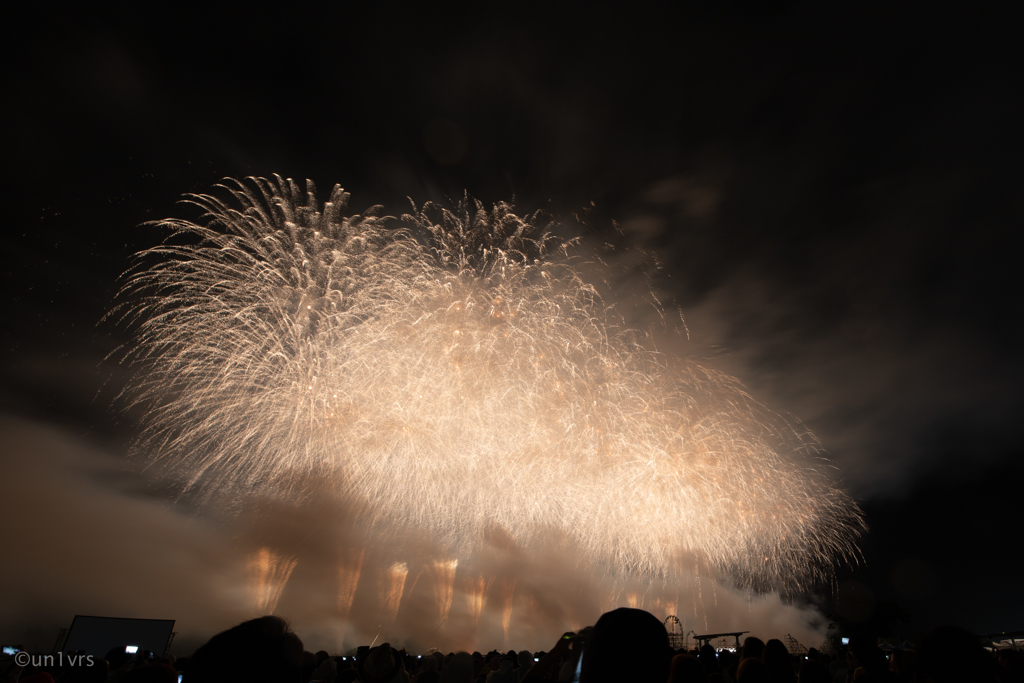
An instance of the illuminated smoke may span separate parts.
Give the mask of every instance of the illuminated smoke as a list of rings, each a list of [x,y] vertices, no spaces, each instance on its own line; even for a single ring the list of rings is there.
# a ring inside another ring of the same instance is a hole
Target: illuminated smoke
[[[359,550],[352,555],[348,562],[340,566],[338,572],[338,605],[339,611],[343,617],[347,617],[351,608],[359,582],[366,550]]]
[[[501,586],[502,608],[502,624],[504,632],[505,642],[507,645],[509,641],[509,630],[511,622],[514,595],[516,584],[516,580],[512,579],[503,579]]]
[[[478,577],[467,580],[465,593],[467,598],[472,624],[474,629],[478,626],[481,615],[486,603],[487,594],[493,581],[493,577],[487,581],[482,575]]]
[[[386,570],[383,583],[382,605],[385,612],[385,622],[393,622],[397,615],[402,599],[406,579],[409,571],[407,563],[395,562]]]
[[[447,620],[453,599],[455,577],[458,559],[453,559],[433,562],[434,579],[433,583],[435,596],[438,606],[440,623]]]
[[[206,215],[197,223],[172,218],[159,223],[172,233],[164,243],[143,252],[124,284],[120,312],[135,328],[135,342],[128,355],[137,368],[130,398],[145,409],[145,428],[138,445],[206,495],[247,490],[275,496],[300,496],[309,485],[330,486],[354,509],[354,520],[382,541],[413,533],[431,540],[438,561],[453,562],[437,599],[442,619],[450,608],[456,561],[471,565],[486,536],[497,528],[521,549],[555,537],[577,571],[608,577],[646,577],[668,582],[713,574],[755,589],[790,589],[830,575],[835,562],[854,560],[863,516],[849,496],[835,485],[817,440],[802,426],[754,401],[735,378],[656,347],[650,334],[628,324],[610,297],[615,284],[614,254],[590,250],[537,215],[520,217],[504,202],[489,209],[466,199],[450,211],[428,204],[397,221],[379,216],[379,208],[346,217],[348,195],[336,186],[322,207],[313,188],[276,178],[227,183],[228,197],[191,196]],[[409,565],[394,563],[388,571],[382,605],[395,618]],[[338,607],[350,608],[360,570],[342,569]],[[470,616],[477,622],[485,600],[484,578],[467,581]],[[502,586],[503,622],[507,634],[513,584]],[[665,313],[655,299],[644,294],[639,301],[659,316]]]
[[[251,578],[251,589],[256,612],[262,614],[273,614],[281,594],[297,563],[297,558],[281,556],[265,547],[260,549],[249,557],[248,566]]]

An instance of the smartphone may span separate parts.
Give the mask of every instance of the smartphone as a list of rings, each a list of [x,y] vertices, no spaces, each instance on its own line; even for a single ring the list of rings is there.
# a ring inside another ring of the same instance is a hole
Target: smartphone
[[[3,654],[10,655],[14,655],[21,651],[20,649],[12,646],[3,646]]]
[[[134,645],[129,645],[125,647],[125,652],[129,654],[133,654],[137,653],[138,649],[139,649],[138,646]]]

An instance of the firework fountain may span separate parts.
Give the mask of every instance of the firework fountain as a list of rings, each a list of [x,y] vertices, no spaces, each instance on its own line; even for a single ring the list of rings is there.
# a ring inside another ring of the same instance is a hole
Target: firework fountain
[[[359,582],[366,551],[361,549],[352,553],[353,557],[339,567],[338,586],[338,606],[341,616],[347,617],[351,608]]]
[[[480,617],[486,602],[486,598],[490,585],[493,581],[493,578],[487,581],[483,575],[468,579],[465,591],[467,598],[469,611],[474,629],[478,626]]]
[[[442,623],[447,620],[453,599],[454,583],[458,561],[453,559],[432,562],[435,573],[434,582],[434,591],[439,610]]]
[[[269,548],[263,547],[248,557],[248,566],[251,577],[252,600],[257,613],[273,614],[281,594],[289,578],[297,563],[296,558],[281,556]]]
[[[439,616],[447,619],[458,571],[463,572],[471,618],[479,619],[490,583],[473,567],[481,545],[496,533],[522,549],[554,542],[578,573],[613,577],[623,586],[634,576],[668,583],[694,567],[747,587],[787,590],[829,575],[834,562],[852,559],[863,524],[858,507],[834,483],[818,442],[805,428],[757,403],[736,380],[701,363],[657,349],[650,334],[628,324],[609,295],[614,271],[609,259],[536,214],[520,218],[507,203],[488,208],[466,199],[450,210],[429,203],[396,220],[381,216],[379,206],[359,215],[345,215],[349,196],[337,185],[324,205],[317,203],[314,186],[277,178],[225,183],[222,196],[190,196],[206,213],[200,222],[171,219],[159,222],[172,234],[162,245],[144,251],[125,281],[121,311],[137,330],[129,356],[137,371],[129,396],[146,411],[140,449],[186,476],[184,487],[209,494],[242,490],[277,496],[299,496],[314,482],[350,502],[356,522],[379,537],[429,536],[435,557],[397,559],[384,571],[382,603],[393,620],[411,560],[431,569]],[[344,567],[338,602],[347,612],[362,568],[362,556]],[[515,579],[502,579],[499,597],[506,634],[514,611]],[[641,303],[662,314],[658,300],[645,294]]]

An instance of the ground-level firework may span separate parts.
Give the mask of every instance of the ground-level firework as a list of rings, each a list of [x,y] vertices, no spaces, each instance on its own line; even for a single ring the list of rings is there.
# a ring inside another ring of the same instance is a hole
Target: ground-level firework
[[[281,594],[289,578],[297,563],[296,559],[292,557],[284,557],[277,554],[269,548],[262,548],[250,556],[248,562],[254,606],[259,613],[273,614]]]
[[[477,619],[485,599],[501,602],[505,629],[513,615],[516,581],[503,577],[499,594],[487,599],[477,555],[484,544],[558,552],[572,571],[609,577],[626,587],[632,580],[670,583],[684,575],[717,574],[740,586],[787,589],[827,574],[835,561],[852,557],[862,525],[860,509],[833,482],[814,435],[756,402],[733,377],[654,345],[648,333],[630,326],[609,295],[610,260],[536,216],[519,217],[504,203],[488,209],[467,199],[450,211],[430,204],[397,220],[380,217],[377,210],[345,217],[348,196],[337,186],[322,206],[312,188],[279,179],[227,183],[223,195],[190,198],[207,212],[200,221],[165,220],[169,241],[144,252],[126,280],[124,310],[138,331],[131,355],[137,370],[131,397],[147,411],[141,450],[186,476],[186,486],[209,492],[256,490],[262,495],[300,496],[307,487],[328,485],[349,504],[355,522],[373,530],[377,539],[428,538],[433,558],[394,557],[380,586],[384,610],[394,618],[411,561],[431,569],[441,616],[451,610],[454,586],[465,585],[470,614]],[[360,569],[347,566],[338,603],[348,607]]]

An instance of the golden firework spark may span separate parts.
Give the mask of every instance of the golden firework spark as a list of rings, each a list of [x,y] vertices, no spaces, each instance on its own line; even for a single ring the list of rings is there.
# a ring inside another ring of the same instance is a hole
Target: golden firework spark
[[[287,557],[276,553],[268,548],[264,547],[249,556],[248,567],[251,578],[251,588],[256,611],[262,614],[273,614],[285,586],[297,563],[297,559],[293,557]]]
[[[448,560],[436,561],[432,563],[434,578],[433,584],[435,596],[438,606],[440,622],[447,621],[453,598],[456,570],[458,563],[457,558]]]
[[[483,575],[467,581],[465,589],[470,615],[474,629],[478,626],[480,617],[482,613],[486,603],[487,594],[494,579],[492,578],[485,580]]]
[[[347,616],[351,608],[359,581],[365,556],[365,550],[361,549],[352,554],[347,563],[343,564],[339,567],[338,596],[338,607],[342,616]]]
[[[502,623],[506,645],[509,641],[509,628],[510,628],[514,594],[517,581],[514,579],[503,579],[501,588],[502,604]]]
[[[382,600],[386,621],[393,622],[397,616],[403,595],[405,582],[409,572],[408,565],[403,562],[395,562],[388,567],[384,574],[383,583]]]
[[[225,487],[247,487],[277,494],[299,491],[309,480],[333,481],[375,534],[428,533],[447,558],[470,558],[489,529],[500,528],[521,548],[556,529],[572,548],[580,569],[671,579],[682,564],[720,572],[739,585],[784,589],[829,575],[834,562],[856,558],[855,540],[864,528],[860,509],[833,481],[819,444],[805,428],[758,403],[735,379],[700,363],[659,351],[647,334],[629,326],[610,299],[612,267],[577,241],[558,238],[536,215],[520,217],[504,202],[489,209],[465,199],[452,211],[428,204],[395,222],[379,215],[379,208],[346,217],[348,195],[336,185],[326,205],[317,203],[314,187],[276,178],[227,183],[228,198],[202,195],[189,198],[207,212],[200,222],[170,219],[158,223],[172,232],[165,244],[144,251],[125,281],[123,311],[135,324],[133,399],[147,410],[141,445],[211,494]]]

